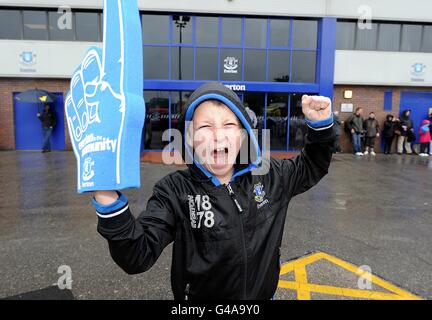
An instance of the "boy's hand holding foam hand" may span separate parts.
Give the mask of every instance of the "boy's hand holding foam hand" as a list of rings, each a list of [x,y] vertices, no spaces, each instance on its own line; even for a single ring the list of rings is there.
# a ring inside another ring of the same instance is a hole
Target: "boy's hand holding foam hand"
[[[139,164],[141,137],[145,115],[145,108],[143,94],[143,67],[141,27],[137,1],[123,0],[104,0],[104,30],[103,49],[96,47],[89,48],[83,60],[74,73],[71,80],[70,91],[67,96],[65,104],[66,116],[72,145],[77,161],[77,188],[79,193],[98,190],[116,190],[140,186]]]
[[[323,130],[328,128],[333,125],[333,115],[331,105],[331,101],[328,97],[320,96],[314,96],[302,95],[302,111],[305,116],[307,125],[312,128],[316,130]]]

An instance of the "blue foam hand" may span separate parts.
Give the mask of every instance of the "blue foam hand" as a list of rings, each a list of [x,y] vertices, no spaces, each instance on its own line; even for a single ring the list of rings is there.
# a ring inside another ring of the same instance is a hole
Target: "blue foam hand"
[[[66,116],[72,145],[77,161],[77,189],[79,193],[98,190],[118,190],[128,188],[136,188],[140,186],[140,174],[139,169],[141,137],[145,115],[145,107],[143,93],[143,63],[141,27],[137,0],[104,0],[103,49],[92,47],[88,50],[83,60],[74,73],[71,80],[70,90],[66,98],[65,105]]]

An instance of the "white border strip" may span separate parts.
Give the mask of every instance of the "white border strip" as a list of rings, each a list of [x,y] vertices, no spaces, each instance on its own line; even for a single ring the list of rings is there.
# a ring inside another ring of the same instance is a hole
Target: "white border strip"
[[[320,131],[328,129],[332,127],[333,125],[333,123],[328,126],[319,128],[310,127],[312,126],[308,125],[307,125],[308,127],[316,131]]]
[[[128,205],[119,211],[106,215],[100,214],[100,213],[96,211],[96,213],[99,217],[104,218],[111,218],[116,216],[119,215],[125,211],[129,208],[129,205]]]

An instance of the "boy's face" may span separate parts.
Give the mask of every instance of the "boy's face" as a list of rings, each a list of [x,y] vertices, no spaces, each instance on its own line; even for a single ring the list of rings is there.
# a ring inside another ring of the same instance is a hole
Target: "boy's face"
[[[243,135],[243,131],[239,119],[226,105],[212,101],[205,101],[198,106],[194,113],[189,133],[193,138],[193,148],[198,159],[197,159],[206,169],[217,177],[224,177],[232,172],[235,161],[240,149]]]

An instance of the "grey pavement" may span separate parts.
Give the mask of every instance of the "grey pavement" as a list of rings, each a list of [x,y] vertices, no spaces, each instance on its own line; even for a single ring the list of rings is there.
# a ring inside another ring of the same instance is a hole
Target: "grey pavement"
[[[56,152],[45,154],[34,152],[0,152],[0,298],[12,297],[16,298],[101,299],[172,299],[170,284],[171,246],[166,248],[157,262],[148,272],[132,276],[125,274],[111,259],[106,241],[96,232],[97,217],[90,202],[91,194],[77,195],[75,160],[72,152]],[[432,159],[415,156],[382,155],[359,158],[349,154],[337,154],[334,158],[328,175],[312,190],[293,199],[288,210],[282,248],[282,261],[289,261],[310,252],[322,251],[358,266],[365,265],[370,267],[373,274],[425,299],[432,299]],[[141,167],[142,189],[124,191],[130,201],[130,207],[136,216],[144,209],[154,183],[168,173],[183,168],[179,167],[143,163]],[[57,271],[64,264],[72,269],[72,290],[67,294],[53,288],[62,274]],[[307,267],[315,272],[311,277],[314,282],[319,283],[339,274],[325,264]],[[283,299],[295,298],[295,294],[289,293],[279,288],[276,297]],[[349,277],[341,274],[339,279],[328,279],[332,283],[347,282]],[[312,298],[323,299],[320,295],[313,294]]]

